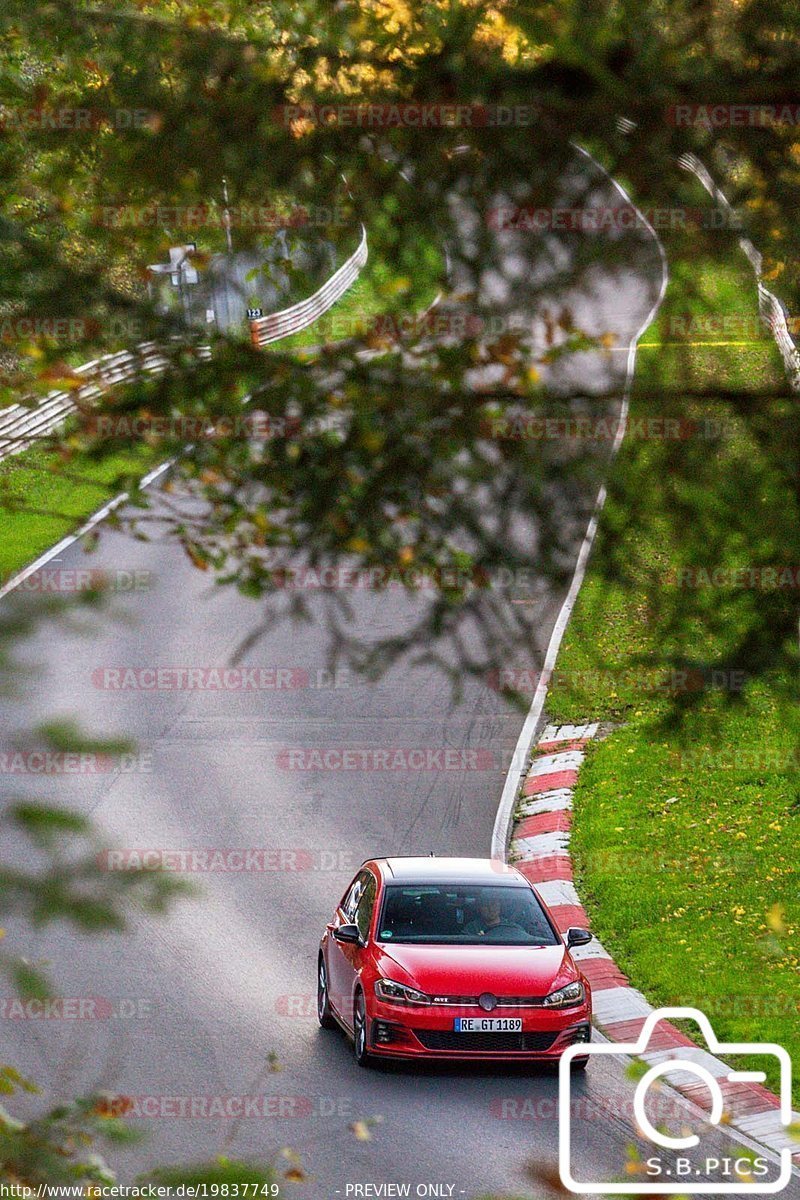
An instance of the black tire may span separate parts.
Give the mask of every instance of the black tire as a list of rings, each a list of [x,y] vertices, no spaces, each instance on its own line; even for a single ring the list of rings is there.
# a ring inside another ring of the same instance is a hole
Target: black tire
[[[320,1026],[325,1029],[332,1029],[336,1027],[336,1022],[332,1014],[329,1002],[327,980],[327,973],[324,956],[321,952],[318,959],[317,988],[317,1013]]]
[[[577,1071],[585,1071],[589,1061],[589,1057],[577,1058],[573,1059],[572,1064],[573,1068]]]
[[[372,1066],[374,1061],[367,1048],[367,1023],[366,1008],[363,994],[359,991],[356,995],[354,1010],[353,1026],[354,1032],[354,1053],[356,1061],[360,1067],[368,1068]]]

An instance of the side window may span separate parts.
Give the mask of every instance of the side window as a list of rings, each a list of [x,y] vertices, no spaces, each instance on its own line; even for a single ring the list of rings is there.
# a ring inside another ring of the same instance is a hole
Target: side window
[[[349,923],[354,923],[356,910],[366,881],[366,876],[364,872],[361,872],[352,883],[341,903],[341,907],[345,915],[346,919]]]
[[[373,876],[369,874],[364,885],[357,907],[355,915],[355,921],[362,939],[367,940],[377,893],[376,881]]]

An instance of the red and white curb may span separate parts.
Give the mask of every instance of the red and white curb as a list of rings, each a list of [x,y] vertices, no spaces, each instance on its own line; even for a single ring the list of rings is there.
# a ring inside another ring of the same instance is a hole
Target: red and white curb
[[[575,887],[569,846],[573,789],[589,742],[598,734],[598,723],[578,725],[546,726],[534,748],[530,765],[522,783],[511,832],[509,860],[533,884],[550,909],[561,932],[572,926],[591,927]],[[670,1022],[663,1020],[657,1024],[648,1050],[639,1056],[651,1066],[676,1056],[707,1068],[720,1083],[730,1126],[774,1152],[791,1147],[795,1164],[800,1165],[800,1144],[790,1136],[780,1118],[780,1098],[756,1082],[727,1082],[730,1066],[695,1044]],[[622,1043],[636,1042],[647,1017],[655,1010],[632,985],[597,938],[586,946],[572,948],[572,954],[592,986],[595,1024],[610,1041]],[[673,1088],[699,1107],[705,1107],[706,1086],[695,1077],[677,1069],[664,1076]],[[793,1124],[800,1125],[800,1113],[792,1113]]]

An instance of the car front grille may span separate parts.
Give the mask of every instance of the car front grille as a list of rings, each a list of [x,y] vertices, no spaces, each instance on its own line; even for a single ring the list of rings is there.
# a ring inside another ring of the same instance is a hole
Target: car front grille
[[[527,1007],[541,1007],[545,997],[523,996],[496,996],[496,1007],[510,1007],[514,1008]],[[434,1002],[437,1006],[442,1005],[460,1007],[479,1007],[478,995],[462,996],[442,996],[435,993]]]
[[[545,997],[520,996],[518,997],[511,996],[507,997],[500,996],[498,999],[498,1007],[526,1007],[533,1006],[538,1007],[542,1006]]]
[[[558,1036],[558,1032],[545,1032],[531,1031],[519,1033],[459,1033],[449,1030],[414,1029],[414,1034],[425,1048],[436,1051],[509,1052],[543,1052],[549,1050]]]

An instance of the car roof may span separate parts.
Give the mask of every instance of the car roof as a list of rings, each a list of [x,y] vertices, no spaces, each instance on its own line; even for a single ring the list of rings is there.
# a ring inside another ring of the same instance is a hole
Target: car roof
[[[527,882],[516,869],[498,860],[461,857],[411,856],[394,856],[373,860],[381,870],[386,883],[430,884],[442,882],[464,884],[488,883],[510,886],[527,886]]]

